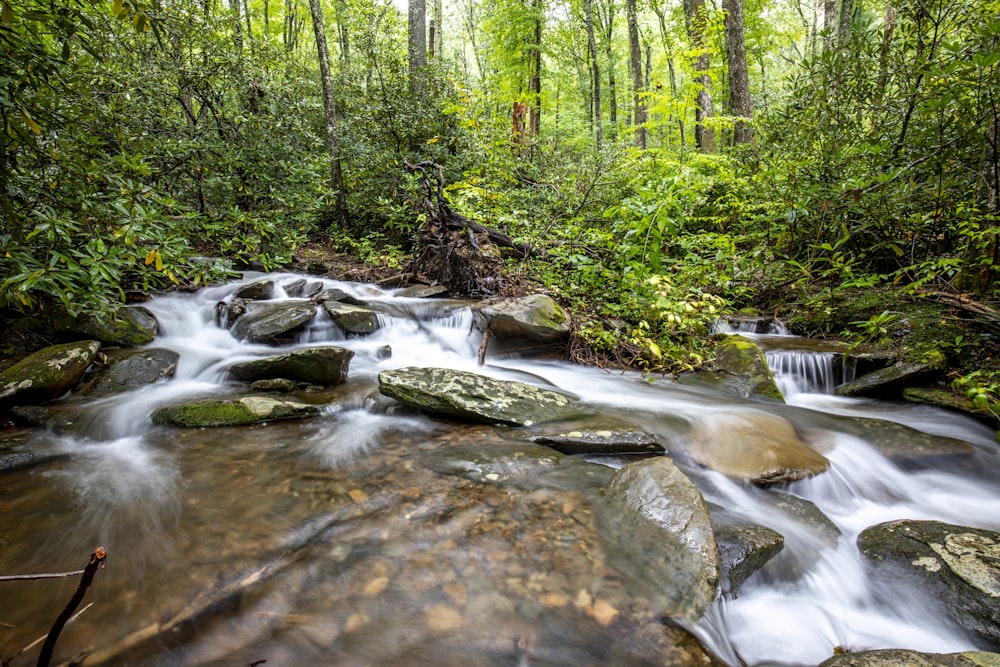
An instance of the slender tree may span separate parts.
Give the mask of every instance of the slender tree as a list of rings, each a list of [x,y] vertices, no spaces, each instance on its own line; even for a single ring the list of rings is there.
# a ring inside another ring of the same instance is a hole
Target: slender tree
[[[699,150],[704,153],[716,153],[715,130],[706,122],[713,117],[713,104],[711,88],[711,78],[709,73],[710,61],[706,38],[707,18],[704,0],[684,0],[684,7],[687,31],[696,54],[693,58],[693,67],[695,71],[695,80],[698,85],[696,97],[696,116],[695,137]]]
[[[408,50],[409,72],[409,89],[411,94],[420,94],[423,90],[423,79],[427,62],[426,8],[426,0],[409,0],[408,7]]]
[[[601,148],[603,140],[601,104],[601,85],[594,30],[592,0],[584,0],[585,22],[588,39],[588,56],[592,78],[593,92],[593,116],[595,124],[595,142],[597,149]]]
[[[726,46],[729,65],[729,83],[732,114],[737,117],[733,137],[733,144],[745,144],[752,142],[753,134],[749,121],[752,117],[752,101],[750,93],[749,79],[745,45],[743,9],[743,0],[727,0],[725,23]]]
[[[633,114],[635,133],[635,143],[637,147],[644,150],[647,146],[645,123],[647,119],[645,103],[643,96],[644,87],[642,65],[642,54],[640,45],[636,5],[636,0],[626,0],[626,13],[629,47],[629,62],[633,93]]]
[[[529,90],[530,95],[529,108],[529,132],[533,137],[537,137],[540,131],[541,109],[541,77],[542,63],[541,52],[543,11],[542,0],[532,0],[533,15],[533,26],[534,34],[529,46],[530,63]]]
[[[341,221],[347,221],[347,212],[338,136],[336,108],[329,57],[324,25],[324,19],[320,0],[309,0],[310,9],[315,36],[322,88],[325,117],[325,129],[326,141],[331,161],[330,173],[331,179],[331,187],[335,193],[335,216]]]

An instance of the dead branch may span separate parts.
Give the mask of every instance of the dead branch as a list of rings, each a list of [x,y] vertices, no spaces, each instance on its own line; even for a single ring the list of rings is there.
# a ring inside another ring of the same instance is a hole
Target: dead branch
[[[46,639],[48,635],[42,635],[32,642],[18,650],[6,663],[0,658],[0,665],[11,665],[23,654],[31,650]],[[92,602],[86,605],[67,620],[65,625],[70,625],[77,620],[80,616],[95,604]],[[8,624],[0,624],[6,626]]]
[[[13,581],[36,580],[54,578],[62,578],[81,575],[86,571],[82,569],[76,571],[57,573],[50,573],[23,575],[8,575],[0,576],[0,582],[9,581]]]
[[[1000,327],[1000,312],[987,305],[972,299],[967,295],[928,290],[918,290],[915,294],[919,297],[933,299],[946,304],[951,307],[974,316],[988,326],[995,329]]]
[[[48,667],[57,640],[63,628],[73,615],[91,584],[97,569],[105,565],[107,553],[103,547],[98,547],[92,554],[89,562],[85,568],[78,588],[51,628],[42,647],[37,663],[38,667]]]

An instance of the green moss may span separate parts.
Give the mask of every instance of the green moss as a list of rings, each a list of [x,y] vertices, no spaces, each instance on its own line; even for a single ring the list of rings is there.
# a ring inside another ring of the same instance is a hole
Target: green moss
[[[237,401],[224,401],[206,400],[160,409],[152,415],[153,424],[189,427],[208,427],[245,425],[262,421],[259,417]]]

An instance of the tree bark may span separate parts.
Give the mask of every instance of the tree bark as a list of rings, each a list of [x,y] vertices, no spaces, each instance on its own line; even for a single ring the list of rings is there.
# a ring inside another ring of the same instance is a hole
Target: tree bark
[[[409,0],[408,7],[408,51],[409,73],[409,91],[412,96],[423,92],[423,79],[427,62],[426,15],[426,0]]]
[[[713,117],[713,105],[711,89],[711,79],[709,74],[710,58],[706,44],[706,26],[707,18],[704,0],[684,0],[684,7],[687,31],[693,48],[697,53],[693,60],[696,81],[699,87],[696,97],[696,115],[695,137],[697,146],[702,153],[715,153],[717,149],[714,129],[705,122]]]
[[[729,77],[730,97],[733,115],[737,117],[733,137],[733,144],[747,144],[753,141],[753,133],[750,123],[753,111],[749,85],[748,67],[746,57],[744,33],[743,0],[728,0],[725,22],[726,45],[729,62]]]
[[[584,0],[585,20],[588,39],[588,55],[590,60],[593,90],[593,116],[595,124],[595,147],[600,151],[603,141],[601,101],[600,93],[601,89],[599,66],[597,58],[593,19],[592,0]]]
[[[532,5],[534,12],[534,38],[529,49],[530,53],[530,63],[529,92],[530,96],[529,107],[529,132],[532,137],[537,137],[540,130],[541,108],[541,70],[542,64],[541,51],[543,10],[540,0],[533,0]]]
[[[336,0],[335,5],[336,20],[340,45],[340,54],[344,71],[350,71],[350,45],[348,21],[348,12],[345,0]]]
[[[308,0],[314,29],[323,95],[326,141],[331,160],[330,174],[331,178],[331,187],[335,193],[335,215],[340,222],[347,221],[347,211],[340,157],[335,100],[333,90],[333,84],[324,25],[324,20],[320,0]]]
[[[615,7],[614,0],[607,0],[607,7],[606,22],[604,26],[605,40],[605,49],[607,61],[609,114],[610,132],[613,140],[617,134],[617,101],[615,71],[615,56],[613,46],[614,13]]]
[[[841,5],[839,15],[838,40],[841,48],[845,47],[851,40],[853,32],[854,5],[853,0],[841,0]]]
[[[823,5],[823,46],[825,51],[833,48],[838,42],[839,16],[839,0],[824,0]]]
[[[645,150],[647,146],[646,129],[645,124],[647,120],[645,101],[643,97],[644,87],[642,68],[642,55],[639,38],[636,4],[636,0],[626,0],[626,13],[629,47],[629,62],[633,93],[633,119],[635,135],[635,144],[637,148]]]
[[[443,4],[442,0],[433,0],[432,15],[433,26],[435,27],[434,34],[431,40],[430,50],[438,58],[443,58]]]

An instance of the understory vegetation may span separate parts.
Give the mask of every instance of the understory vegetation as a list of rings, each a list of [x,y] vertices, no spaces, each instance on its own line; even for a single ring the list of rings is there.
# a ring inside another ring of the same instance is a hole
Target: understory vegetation
[[[503,261],[497,291],[545,289],[573,308],[577,325],[570,353],[582,362],[668,371],[696,368],[706,361],[709,328],[722,314],[747,313],[785,318],[796,333],[843,338],[859,346],[898,347],[907,359],[944,351],[957,391],[988,407],[1000,396],[1000,366],[993,357],[998,326],[998,129],[1000,122],[1000,2],[837,0],[808,6],[795,0],[729,0],[723,5],[597,0],[466,0],[425,9],[424,0],[411,0],[408,14],[385,0],[174,2],[134,0],[2,0],[0,20],[0,219],[0,306],[6,313],[105,312],[135,292],[192,288],[225,278],[230,268],[282,269],[321,250],[359,257],[386,275],[406,273],[430,227],[444,223],[417,165],[440,170],[440,195],[454,217],[500,232],[517,245],[481,251]]]

